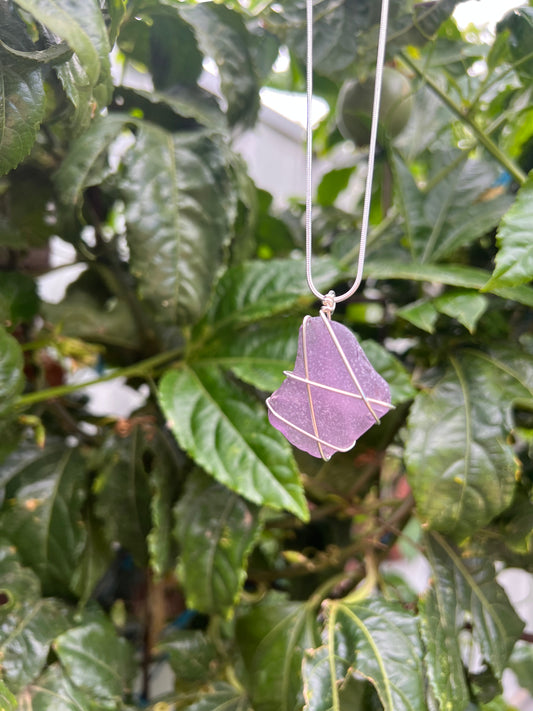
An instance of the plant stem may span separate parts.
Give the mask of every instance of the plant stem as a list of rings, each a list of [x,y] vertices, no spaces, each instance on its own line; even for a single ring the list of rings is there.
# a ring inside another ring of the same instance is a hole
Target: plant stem
[[[506,155],[501,150],[486,134],[469,114],[464,112],[446,92],[422,69],[404,52],[400,52],[401,57],[407,66],[418,75],[453,113],[464,123],[470,128],[480,144],[501,164],[520,185],[524,184],[527,177],[520,167]]]
[[[182,347],[166,351],[129,366],[123,368],[119,368],[100,377],[90,381],[79,383],[73,383],[49,388],[21,396],[15,405],[19,409],[23,409],[37,403],[65,396],[88,387],[102,383],[121,377],[127,377],[148,375],[156,368],[165,363],[176,359],[184,353]]]

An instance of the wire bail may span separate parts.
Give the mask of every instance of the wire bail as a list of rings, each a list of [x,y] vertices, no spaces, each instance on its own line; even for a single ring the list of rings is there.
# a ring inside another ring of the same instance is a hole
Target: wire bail
[[[323,304],[320,310],[323,313],[327,316],[327,318],[331,320],[331,317],[335,309],[336,305],[336,296],[334,291],[330,290],[325,296],[323,300]]]

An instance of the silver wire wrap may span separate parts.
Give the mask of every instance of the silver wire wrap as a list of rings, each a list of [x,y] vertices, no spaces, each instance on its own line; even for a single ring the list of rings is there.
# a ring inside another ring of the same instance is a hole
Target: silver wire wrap
[[[377,56],[375,83],[368,162],[368,166],[363,207],[358,262],[356,276],[351,288],[343,294],[333,296],[334,303],[339,303],[351,297],[357,290],[362,280],[370,213],[372,187],[375,158],[382,82],[386,43],[389,5],[389,0],[382,0]],[[320,293],[314,284],[312,276],[312,123],[311,114],[313,91],[313,0],[306,0],[307,48],[307,65],[306,69],[307,79],[306,158],[306,197],[305,220],[306,242],[306,275],[309,288],[315,297],[324,303],[329,296]]]

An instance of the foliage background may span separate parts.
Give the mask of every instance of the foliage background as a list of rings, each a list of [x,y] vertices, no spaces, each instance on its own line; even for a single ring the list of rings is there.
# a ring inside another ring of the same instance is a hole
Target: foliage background
[[[500,678],[509,665],[531,691],[531,638],[495,578],[495,562],[532,571],[533,342],[531,336],[533,109],[533,7],[526,6],[501,21],[494,41],[458,29],[451,18],[456,1],[392,2],[387,59],[410,78],[415,106],[409,127],[393,144],[382,133],[364,289],[337,316],[357,332],[372,363],[390,382],[396,408],[349,453],[322,464],[293,451],[267,422],[263,400],[293,365],[301,315],[316,308],[306,289],[302,252],[302,205],[295,200],[280,214],[267,193],[256,189],[231,143],[257,120],[260,87],[266,83],[298,90],[303,87],[304,2],[188,3],[164,0],[0,0],[0,386],[1,399],[0,708],[69,711],[187,708],[195,711],[230,710],[505,709]],[[317,151],[336,157],[344,147],[333,116],[341,82],[372,71],[378,11],[374,2],[324,0],[315,4],[316,90],[332,108],[316,132]],[[357,189],[351,210],[338,200],[350,179],[364,172],[365,150],[352,150],[319,184],[314,213],[319,287],[343,286],[353,275],[360,211]],[[72,370],[90,364],[99,383],[124,375],[132,388],[149,387],[147,403],[127,420],[91,414],[81,386],[68,381]],[[53,234],[71,243],[84,270],[57,305],[39,301],[35,278],[50,271],[48,243]],[[432,570],[429,588],[420,596],[407,579],[388,573],[382,562],[408,550],[423,553]],[[153,699],[149,677],[166,661],[175,675],[173,693]],[[206,56],[219,67],[221,101],[198,85]],[[131,66],[154,82],[150,92],[121,84]],[[291,53],[287,72],[270,74],[281,44]]]

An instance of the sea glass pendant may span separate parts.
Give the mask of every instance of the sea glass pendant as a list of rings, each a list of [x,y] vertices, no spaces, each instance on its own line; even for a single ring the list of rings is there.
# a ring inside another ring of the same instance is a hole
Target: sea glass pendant
[[[331,320],[327,311],[323,309],[318,317],[306,316],[300,329],[296,362],[293,371],[285,371],[286,379],[282,384],[266,401],[270,422],[296,447],[314,456],[328,461],[336,451],[347,451],[354,446],[358,438],[391,409],[390,392],[388,384],[373,368],[352,332],[340,323]]]

